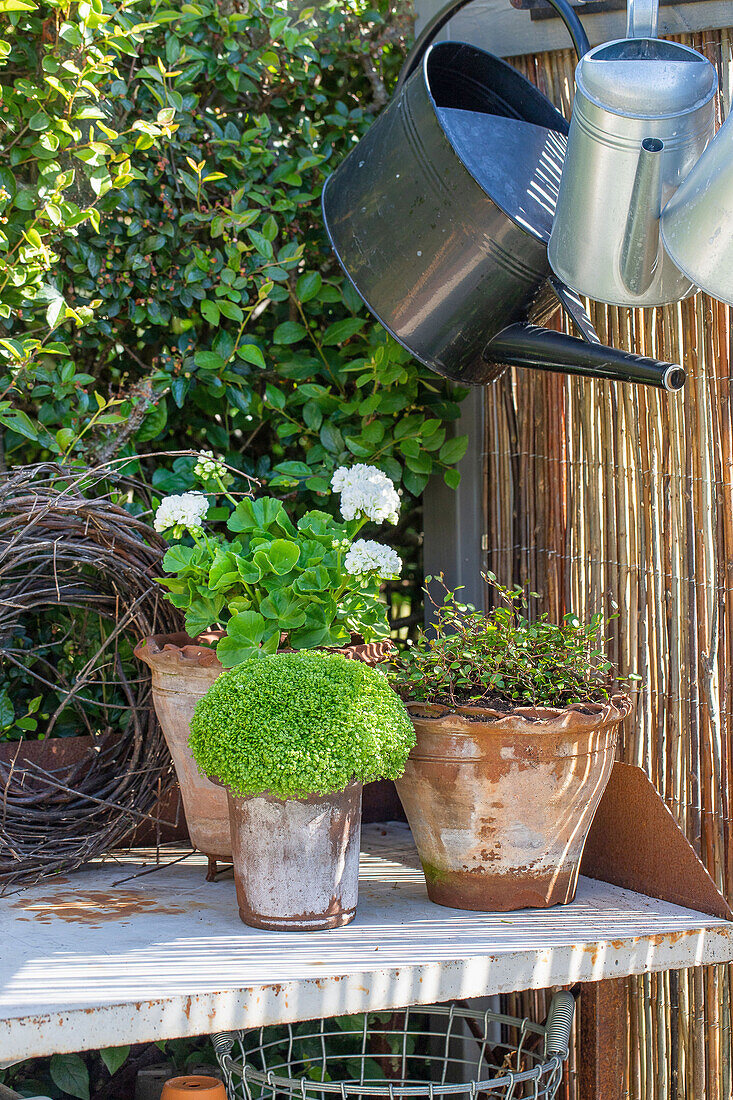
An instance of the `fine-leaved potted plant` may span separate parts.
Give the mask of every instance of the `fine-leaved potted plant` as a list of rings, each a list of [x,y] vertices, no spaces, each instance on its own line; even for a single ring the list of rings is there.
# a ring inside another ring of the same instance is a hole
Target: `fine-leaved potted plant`
[[[146,637],[134,651],[152,670],[154,704],[175,763],[192,843],[212,859],[231,857],[226,799],[222,790],[209,782],[194,765],[188,745],[191,718],[195,705],[225,668],[286,649],[334,648],[355,659],[370,662],[381,660],[391,649],[386,606],[379,596],[382,580],[398,576],[403,563],[391,547],[358,537],[366,523],[396,523],[401,500],[391,480],[379,469],[362,464],[336,470],[330,484],[340,498],[340,520],[323,510],[310,510],[295,521],[279,499],[235,492],[236,471],[204,452],[193,467],[200,489],[164,498],[155,513],[155,527],[172,542],[162,561],[167,576],[160,578],[170,602],[184,614],[186,634]]]
[[[413,728],[404,706],[381,671],[335,653],[304,651],[256,658],[222,674],[198,703],[191,724],[191,748],[198,765],[206,775],[226,788],[229,804],[234,870],[240,917],[245,923],[268,929],[310,930],[336,927],[352,921],[357,903],[362,783],[373,780],[400,776],[414,739]]]
[[[453,907],[495,911],[568,903],[574,897],[584,843],[613,765],[619,724],[632,708],[628,695],[614,691],[611,665],[604,653],[604,619],[597,613],[585,624],[569,613],[559,625],[542,615],[530,620],[527,600],[537,594],[499,585],[492,573],[484,575],[499,600],[487,615],[464,603],[437,578],[443,594],[434,600],[434,626],[394,660],[390,675],[415,724],[417,740],[397,787],[419,852],[431,900]]]

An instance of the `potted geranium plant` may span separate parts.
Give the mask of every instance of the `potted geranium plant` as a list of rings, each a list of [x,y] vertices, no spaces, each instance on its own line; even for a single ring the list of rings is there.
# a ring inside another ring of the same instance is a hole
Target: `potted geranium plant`
[[[566,903],[574,897],[584,843],[613,764],[619,724],[632,708],[629,696],[613,691],[610,663],[603,653],[603,617],[596,613],[586,625],[569,613],[559,625],[542,615],[530,621],[527,600],[537,594],[499,585],[492,573],[484,575],[499,599],[487,615],[464,603],[438,579],[443,598],[434,601],[434,628],[395,659],[390,675],[413,720],[418,740],[397,787],[420,855],[430,898],[439,904],[466,909],[497,911]]]
[[[190,745],[201,771],[226,789],[229,803],[234,870],[240,917],[246,924],[269,929],[309,930],[338,927],[353,919],[357,902],[362,783],[377,779],[399,777],[414,739],[413,728],[403,705],[382,672],[336,653],[305,651],[254,658],[220,676],[197,705],[191,724]]]
[[[175,765],[192,843],[211,858],[231,858],[226,800],[222,792],[196,769],[187,743],[194,706],[225,668],[284,649],[336,648],[350,658],[371,662],[382,659],[391,649],[386,607],[380,598],[381,580],[398,576],[402,562],[391,547],[357,537],[366,523],[397,522],[400,500],[392,481],[381,470],[361,464],[335,471],[331,486],[340,496],[341,520],[320,509],[308,511],[295,522],[281,501],[270,496],[234,495],[232,472],[210,454],[203,453],[193,469],[201,489],[165,498],[156,511],[155,527],[172,541],[163,559],[168,600],[184,613],[186,634],[147,637],[136,647],[136,655],[152,668],[155,707]]]

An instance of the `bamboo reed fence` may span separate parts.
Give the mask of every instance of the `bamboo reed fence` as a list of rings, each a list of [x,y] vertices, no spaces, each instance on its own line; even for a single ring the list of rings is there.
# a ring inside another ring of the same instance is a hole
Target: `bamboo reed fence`
[[[684,392],[671,396],[656,390],[517,370],[486,389],[486,503],[489,567],[503,580],[531,581],[552,614],[601,608],[619,616],[610,622],[610,648],[622,671],[643,676],[634,715],[627,722],[618,756],[646,769],[714,879],[729,899],[733,896],[731,818],[733,703],[733,408],[731,400],[730,321],[728,308],[701,294],[676,306],[641,312],[591,305],[593,320],[604,343],[683,363],[689,375]],[[719,966],[629,978],[629,1059],[618,1095],[633,1100],[728,1100],[731,1096],[731,967]],[[575,60],[570,50],[513,60],[569,117]],[[733,31],[727,28],[678,38],[704,53],[718,68],[721,89],[719,113],[729,105],[733,80]],[[521,994],[508,1010],[543,1017],[542,994]],[[568,1097],[576,1095],[572,1067]]]

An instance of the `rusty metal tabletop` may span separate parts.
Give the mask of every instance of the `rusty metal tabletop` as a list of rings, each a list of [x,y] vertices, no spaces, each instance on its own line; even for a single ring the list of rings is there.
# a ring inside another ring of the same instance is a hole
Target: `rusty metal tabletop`
[[[348,927],[326,932],[290,933],[258,931],[240,923],[231,876],[205,882],[205,858],[197,855],[138,878],[127,877],[155,864],[155,852],[137,851],[91,865],[88,869],[0,899],[0,1063],[33,1056],[202,1034],[222,1030],[418,1004],[733,960],[733,923],[583,877],[574,903],[551,909],[489,915],[444,908],[429,902],[408,828],[403,825],[365,826],[357,919]]]

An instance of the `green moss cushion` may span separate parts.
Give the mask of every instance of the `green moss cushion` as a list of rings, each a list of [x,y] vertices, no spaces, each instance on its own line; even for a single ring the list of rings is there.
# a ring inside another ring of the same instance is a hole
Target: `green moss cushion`
[[[415,739],[413,727],[403,705],[382,673],[364,664],[338,655],[306,650],[252,659],[222,674],[197,705],[191,724],[190,748],[203,773],[221,781],[236,794],[259,794],[266,791],[284,798],[341,791],[353,778],[360,781],[399,777]]]

